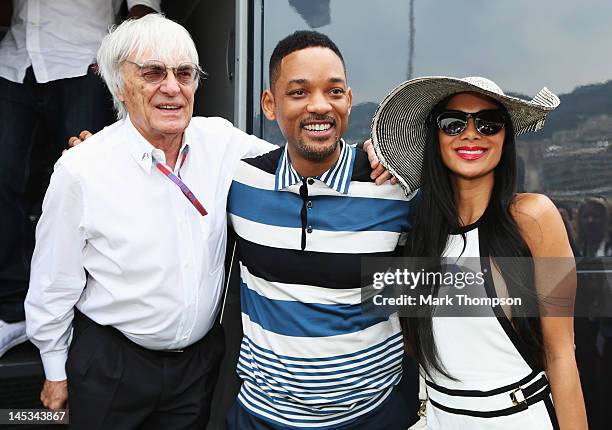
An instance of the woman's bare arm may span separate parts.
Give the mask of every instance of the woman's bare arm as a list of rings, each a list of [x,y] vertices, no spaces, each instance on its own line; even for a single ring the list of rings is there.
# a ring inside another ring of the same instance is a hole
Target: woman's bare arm
[[[546,196],[538,194],[521,194],[517,199],[514,209],[514,216],[523,237],[527,243],[534,258],[536,289],[544,299],[550,298],[553,304],[561,298],[566,307],[544,304],[540,306],[542,314],[541,320],[545,357],[545,368],[550,384],[557,417],[562,430],[578,429],[582,430],[588,428],[585,406],[575,356],[573,321],[573,305],[576,288],[575,264],[566,231],[558,210]]]

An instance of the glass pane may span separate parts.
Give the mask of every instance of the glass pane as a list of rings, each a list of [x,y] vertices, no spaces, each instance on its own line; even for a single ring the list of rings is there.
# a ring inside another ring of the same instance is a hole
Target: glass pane
[[[338,45],[346,59],[349,83],[355,94],[350,127],[345,137],[351,143],[369,138],[371,117],[377,105],[392,87],[410,77],[423,76],[483,76],[493,79],[509,94],[530,99],[545,85],[560,96],[561,106],[550,115],[543,131],[517,138],[520,169],[519,191],[544,193],[553,199],[561,212],[576,256],[585,256],[579,262],[579,297],[582,288],[595,287],[602,290],[602,303],[612,303],[610,295],[610,275],[606,281],[599,257],[612,255],[612,58],[610,54],[612,3],[608,0],[499,0],[380,0],[270,0],[263,1],[261,86],[267,87],[267,63],[273,47],[282,38],[298,29],[315,29],[329,35]],[[612,408],[608,407],[612,391],[612,319],[576,319],[577,356],[592,430],[608,428],[612,418]],[[263,120],[263,137],[280,144],[285,143],[275,123]],[[258,102],[259,94],[254,94],[255,120],[260,121]]]

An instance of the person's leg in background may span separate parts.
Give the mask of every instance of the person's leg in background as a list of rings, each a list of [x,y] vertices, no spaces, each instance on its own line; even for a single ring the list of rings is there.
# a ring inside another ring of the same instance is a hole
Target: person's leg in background
[[[37,220],[41,213],[42,200],[48,186],[54,165],[64,149],[67,149],[69,136],[77,136],[82,130],[88,130],[94,133],[100,130],[114,121],[112,98],[102,80],[91,67],[85,76],[54,81],[44,84],[46,90],[43,102],[43,112],[40,132],[36,134],[31,159],[31,174],[26,193],[27,207],[33,220]]]
[[[75,136],[85,129],[95,133],[114,121],[112,106],[112,98],[102,79],[94,70],[94,66],[90,66],[88,73],[84,76],[54,81],[52,92],[54,97],[49,99],[46,108],[46,117],[52,121],[49,126],[58,125],[48,129],[53,132],[52,137],[57,144],[55,148],[57,158],[68,145],[68,137]]]
[[[26,340],[23,304],[27,291],[29,276],[29,266],[31,257],[32,227],[24,207],[24,193],[29,172],[29,164],[33,133],[38,121],[39,114],[38,93],[40,92],[30,68],[23,84],[16,83],[0,78],[0,251],[0,357],[10,348]]]
[[[40,201],[44,195],[55,163],[67,145],[68,138],[85,129],[95,133],[112,122],[112,103],[110,95],[101,79],[90,69],[85,76],[54,81],[38,85],[31,68],[27,72],[25,84],[18,84],[2,79],[0,83],[0,179],[0,206],[2,213],[0,220],[0,268],[0,357],[10,348],[26,340],[23,305],[29,281],[29,267],[33,245],[33,231],[26,205],[24,193],[28,182],[34,131],[40,121],[40,137],[44,144],[36,147],[45,150],[46,154],[34,154],[43,160],[42,167],[44,171],[35,175],[40,183],[31,188],[39,191],[33,199]],[[28,208],[39,206],[30,202]]]
[[[86,130],[95,133],[113,122],[112,98],[101,78],[90,67],[86,76],[58,80],[45,84],[49,87],[44,101],[43,118],[43,127],[47,132],[47,142],[44,146],[46,152],[43,163],[46,171],[41,174],[39,189],[45,192],[56,160],[61,156],[63,150],[68,147],[68,139],[72,136],[77,136],[81,131]]]

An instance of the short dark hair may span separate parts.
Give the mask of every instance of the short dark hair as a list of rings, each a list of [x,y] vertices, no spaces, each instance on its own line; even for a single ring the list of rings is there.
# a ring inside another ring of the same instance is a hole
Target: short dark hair
[[[315,31],[297,31],[292,34],[279,41],[274,50],[270,58],[269,67],[269,74],[270,88],[273,87],[280,73],[280,68],[282,59],[293,52],[312,47],[320,47],[327,48],[333,51],[341,60],[346,73],[346,69],[344,59],[337,45],[326,35]]]

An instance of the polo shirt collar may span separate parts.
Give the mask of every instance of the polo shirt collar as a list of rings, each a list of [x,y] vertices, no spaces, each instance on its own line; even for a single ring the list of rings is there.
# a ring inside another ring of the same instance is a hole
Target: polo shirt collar
[[[339,193],[347,194],[351,179],[355,156],[355,148],[346,144],[341,138],[340,143],[341,149],[339,158],[327,171],[314,178],[319,180],[328,187]],[[279,161],[275,176],[275,191],[283,190],[291,186],[299,183],[302,179],[301,175],[292,167],[286,144]]]
[[[149,173],[154,165],[153,158],[154,157],[160,162],[165,164],[166,161],[164,152],[150,144],[140,133],[134,126],[128,116],[124,121],[125,133],[127,144],[132,155],[137,164],[147,173]],[[189,151],[188,136],[187,130],[185,130],[183,134],[183,141],[179,153],[176,165],[176,169],[180,165],[180,161],[183,153]]]

